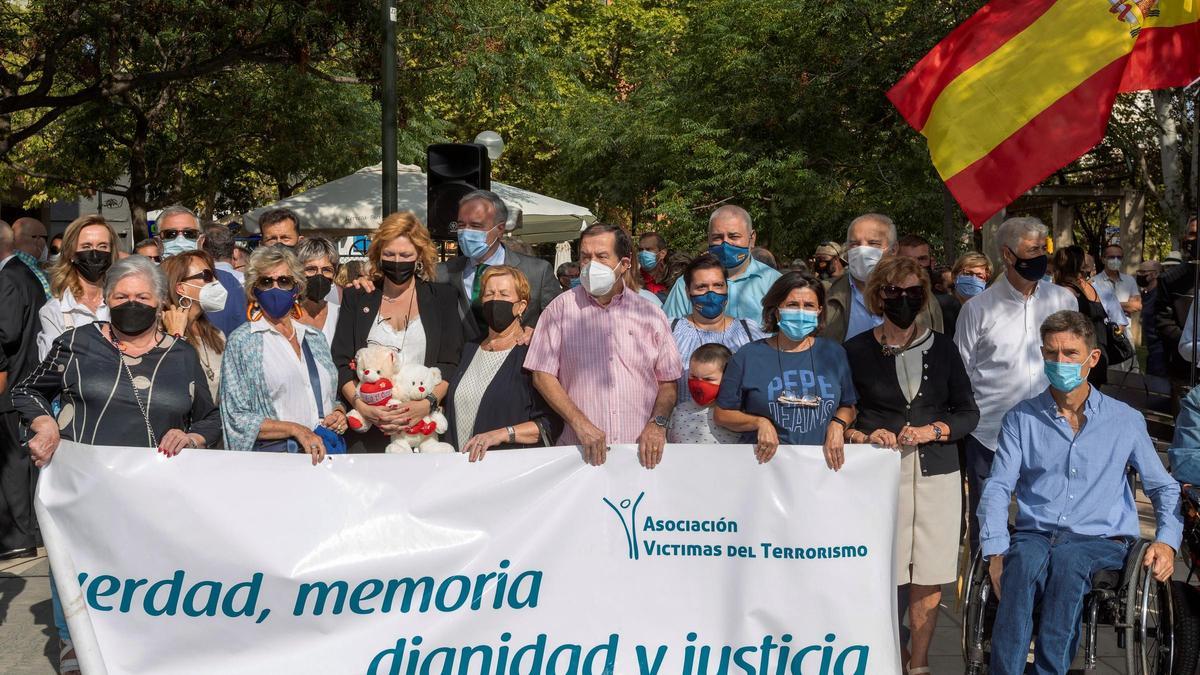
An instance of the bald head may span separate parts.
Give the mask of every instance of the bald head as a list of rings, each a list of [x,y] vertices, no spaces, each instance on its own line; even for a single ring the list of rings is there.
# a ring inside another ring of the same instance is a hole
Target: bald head
[[[7,222],[0,220],[0,258],[5,258],[12,254],[13,250],[14,234],[12,228]]]
[[[15,249],[23,251],[38,260],[43,260],[46,253],[47,231],[43,223],[35,218],[29,217],[23,217],[16,220],[12,226],[14,237],[14,245]]]

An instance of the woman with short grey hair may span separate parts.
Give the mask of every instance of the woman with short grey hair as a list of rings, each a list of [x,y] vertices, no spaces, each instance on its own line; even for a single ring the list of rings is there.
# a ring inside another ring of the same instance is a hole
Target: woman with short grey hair
[[[341,302],[341,289],[333,283],[338,270],[339,257],[337,249],[332,241],[324,237],[309,237],[301,241],[296,250],[306,283],[301,303],[303,314],[298,320],[302,323],[322,331],[328,343],[332,344]]]

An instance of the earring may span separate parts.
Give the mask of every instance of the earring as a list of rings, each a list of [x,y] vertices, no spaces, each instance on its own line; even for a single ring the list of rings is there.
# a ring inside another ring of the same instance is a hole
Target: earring
[[[422,261],[417,261],[414,267],[415,271],[418,275],[424,273],[424,266]]]
[[[262,317],[262,309],[255,303],[251,303],[247,305],[246,315],[248,321],[256,321]]]
[[[303,317],[303,311],[300,305],[299,298],[294,303],[293,308],[291,313],[294,318],[299,319]]]
[[[185,310],[190,309],[193,303],[192,299],[187,296],[179,295],[179,301],[177,304],[179,308]],[[183,302],[186,301],[186,304]]]

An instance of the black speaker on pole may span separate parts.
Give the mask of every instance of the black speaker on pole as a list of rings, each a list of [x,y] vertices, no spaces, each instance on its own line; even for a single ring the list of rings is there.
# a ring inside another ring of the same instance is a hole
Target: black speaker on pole
[[[466,194],[477,189],[490,189],[490,160],[485,146],[476,143],[460,144],[431,144],[427,148],[427,225],[432,237],[436,239],[451,239],[455,236],[449,226],[457,217],[459,200]]]

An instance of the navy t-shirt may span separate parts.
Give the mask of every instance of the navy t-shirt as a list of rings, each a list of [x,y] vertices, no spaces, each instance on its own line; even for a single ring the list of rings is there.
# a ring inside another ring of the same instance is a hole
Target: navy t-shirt
[[[769,345],[765,339],[745,344],[732,358],[727,365],[716,402],[719,407],[772,419],[782,445],[823,445],[828,424],[838,408],[855,404],[857,399],[845,350],[839,343],[817,337],[812,347],[802,352],[782,352]],[[784,390],[798,395],[813,394],[822,399],[816,408],[781,405],[777,399]],[[756,443],[756,432],[747,432],[742,434],[741,443]]]

